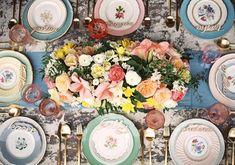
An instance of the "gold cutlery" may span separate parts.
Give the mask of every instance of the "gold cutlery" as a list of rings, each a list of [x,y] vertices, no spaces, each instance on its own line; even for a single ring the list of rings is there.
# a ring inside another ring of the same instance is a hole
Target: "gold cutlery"
[[[87,17],[85,17],[84,22],[84,26],[87,27],[88,25],[92,20],[91,16],[90,15],[90,0],[88,0],[88,2],[87,6],[88,4],[87,9]]]
[[[9,20],[8,27],[10,29],[19,22],[17,20],[15,17],[15,12],[16,4],[16,0],[13,0],[13,15],[11,19]]]
[[[234,155],[234,151],[235,137],[235,128],[231,128],[229,131],[228,135],[228,139],[232,144],[232,165],[234,165],[235,161]]]
[[[58,154],[57,161],[57,165],[61,165],[61,128],[62,124],[60,121],[58,128],[57,135],[59,139],[59,145]]]
[[[167,163],[168,153],[168,144],[170,136],[170,128],[171,127],[167,126],[165,127],[164,128],[163,136],[165,143],[165,165],[169,164]]]
[[[68,124],[64,123],[63,123],[61,127],[61,137],[63,137],[64,141],[64,165],[68,164],[67,163],[67,140],[68,138],[71,134],[71,130]]]
[[[150,28],[151,24],[151,19],[149,15],[149,0],[146,0],[145,8],[145,12],[144,25],[148,28]]]
[[[22,111],[22,109],[20,108],[15,107],[11,107],[8,112],[0,112],[0,116],[2,114],[6,114],[10,116],[11,117],[13,117],[20,116],[20,115]]]
[[[73,21],[73,25],[74,29],[80,28],[79,27],[79,25],[80,21],[78,15],[78,0],[76,0],[76,4],[75,13]]]
[[[83,134],[82,126],[80,123],[77,127],[77,131],[76,134],[78,141],[78,150],[77,155],[78,159],[77,162],[78,160],[78,165],[80,165],[81,159],[81,142]]]
[[[149,140],[149,165],[152,165],[152,156],[151,151],[152,147],[152,143],[155,138],[155,131],[153,129],[149,128],[148,127],[145,131],[145,137],[148,142]]]
[[[175,25],[175,21],[173,16],[172,15],[172,11],[171,13],[172,9],[172,0],[169,0],[169,14],[166,19],[165,24],[166,22],[167,27],[171,28]]]
[[[176,28],[177,32],[179,29],[180,23],[179,10],[180,0],[176,0]]]
[[[144,165],[144,146],[145,148],[144,143],[144,130],[143,125],[139,131],[140,135],[141,149],[141,165]]]

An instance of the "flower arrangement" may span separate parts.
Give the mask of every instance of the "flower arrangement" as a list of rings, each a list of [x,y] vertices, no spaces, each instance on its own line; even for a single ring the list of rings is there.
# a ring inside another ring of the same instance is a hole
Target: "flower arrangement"
[[[111,111],[122,111],[126,113],[147,109],[155,109],[162,110],[166,108],[173,108],[177,106],[177,102],[181,101],[185,95],[191,78],[187,60],[183,60],[181,55],[167,42],[156,43],[146,39],[141,42],[125,39],[117,42],[105,41],[98,43],[87,43],[82,46],[79,46],[73,43],[67,43],[57,49],[43,59],[44,67],[44,80],[48,87],[48,91],[52,99],[61,105],[65,103],[73,105],[82,104],[83,106],[97,109],[99,113],[104,113],[104,110]]]

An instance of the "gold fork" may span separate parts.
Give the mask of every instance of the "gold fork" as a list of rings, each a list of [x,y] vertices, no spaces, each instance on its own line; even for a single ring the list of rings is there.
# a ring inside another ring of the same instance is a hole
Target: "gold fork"
[[[80,165],[81,157],[81,141],[83,134],[82,126],[80,123],[77,127],[77,131],[76,134],[78,141],[78,147],[77,145],[78,149],[77,155],[78,159],[78,165]]]
[[[168,126],[164,127],[163,137],[165,142],[165,164],[163,165],[167,165],[168,164],[167,160],[168,156],[168,143],[170,136],[170,128],[171,127]]]
[[[149,140],[149,165],[152,165],[152,157],[151,152],[152,146],[152,142],[155,138],[155,131],[153,129],[149,128],[148,127],[145,131],[145,137],[148,142]]]

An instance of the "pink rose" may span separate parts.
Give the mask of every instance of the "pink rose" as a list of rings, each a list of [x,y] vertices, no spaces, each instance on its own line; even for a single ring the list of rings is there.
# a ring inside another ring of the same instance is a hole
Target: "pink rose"
[[[113,65],[110,70],[109,73],[109,79],[112,81],[120,81],[124,79],[125,75],[125,74],[122,68],[118,65]]]
[[[172,100],[176,101],[177,102],[181,101],[184,97],[186,93],[187,92],[177,91],[172,91]]]
[[[48,89],[51,89],[55,87],[55,83],[50,80],[49,79],[47,75],[45,78],[44,76],[44,81]]]

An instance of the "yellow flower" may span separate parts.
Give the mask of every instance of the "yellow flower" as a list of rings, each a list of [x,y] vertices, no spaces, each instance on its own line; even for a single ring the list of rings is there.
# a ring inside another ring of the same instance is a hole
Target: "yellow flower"
[[[155,107],[157,104],[156,100],[151,97],[151,98],[146,99],[147,102],[146,102],[148,106],[153,107]]]
[[[50,95],[52,100],[53,100],[59,105],[61,105],[60,97],[58,91],[54,88],[50,89],[49,88],[48,92]]]
[[[78,61],[77,57],[73,54],[70,54],[66,56],[64,61],[67,66],[76,66],[78,62]]]
[[[137,100],[136,107],[137,108],[139,109],[144,108],[144,104],[142,102],[138,101]]]
[[[68,54],[69,50],[69,49],[73,48],[74,44],[71,42],[69,42],[65,44],[63,48],[64,53],[67,54]]]
[[[122,40],[121,43],[124,48],[128,48],[128,47],[132,46],[132,45],[134,42],[126,38]]]
[[[70,79],[66,73],[64,73],[56,77],[55,82],[56,86],[58,90],[58,91],[66,93],[68,91],[70,84],[71,80]]]
[[[125,48],[121,46],[122,47],[117,47],[116,50],[117,54],[121,56],[125,54]]]
[[[105,72],[105,68],[99,64],[94,64],[91,68],[91,74],[94,78],[98,78],[103,76]]]
[[[189,82],[191,78],[190,71],[187,69],[186,68],[182,69],[179,73],[180,77],[187,83]]]
[[[126,89],[124,86],[123,91],[124,89],[124,95],[129,98],[129,97],[133,96],[133,92],[135,91],[135,88],[130,88],[129,85]]]
[[[122,110],[123,111],[127,113],[131,112],[135,112],[134,107],[135,107],[130,101],[126,101],[128,102],[125,102],[121,104]]]
[[[111,66],[111,63],[107,61],[104,61],[103,66],[106,71],[110,70]]]
[[[62,48],[60,48],[56,50],[54,54],[54,55],[56,58],[57,59],[64,59],[66,54],[64,52]]]
[[[87,101],[82,101],[82,106],[86,108],[89,108],[90,107],[89,103],[85,102]]]

